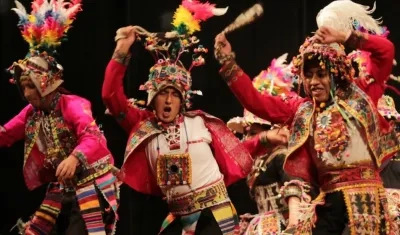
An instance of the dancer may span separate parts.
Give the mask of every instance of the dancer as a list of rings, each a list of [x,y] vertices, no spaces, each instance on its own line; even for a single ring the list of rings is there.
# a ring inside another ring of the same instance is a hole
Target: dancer
[[[287,146],[281,145],[276,146],[271,146],[258,156],[256,156],[251,173],[247,176],[247,181],[251,194],[257,203],[259,213],[255,215],[247,214],[241,216],[241,223],[240,234],[277,234],[283,232],[288,224],[289,212],[289,208],[286,202],[280,195],[280,188],[287,182],[294,179],[285,173],[283,169],[283,165],[287,150]],[[254,87],[262,94],[266,93],[284,98],[296,94],[291,91],[293,83],[292,79],[293,75],[290,72],[290,66],[285,65],[287,54],[285,54],[273,60],[267,70],[263,70],[253,81]],[[245,138],[250,138],[253,133],[264,131],[271,129],[271,122],[259,118],[245,110],[243,118],[231,120],[227,125],[241,133],[245,128],[253,128]],[[288,132],[287,128],[282,128],[274,124],[274,129],[278,128],[283,132]],[[237,124],[233,125],[234,120],[237,121],[241,120],[242,128]]]
[[[389,211],[393,217],[397,218],[396,221],[400,225],[400,167],[400,155],[398,152],[393,158],[388,160],[382,164],[380,173],[386,192],[388,203]],[[399,131],[398,127],[400,122],[400,114],[397,112],[393,98],[387,95],[383,95],[380,100],[379,98],[378,105],[378,110],[381,115],[393,125],[396,130],[397,135],[399,136]]]
[[[0,146],[4,147],[9,146],[20,140],[25,139],[25,148],[23,173],[27,187],[31,190],[49,182],[46,195],[44,200],[29,222],[22,226],[21,234],[50,234],[55,232],[55,224],[60,213],[67,215],[69,222],[68,227],[59,231],[68,234],[113,234],[118,202],[118,188],[116,184],[116,179],[111,172],[113,158],[106,144],[106,140],[92,117],[90,102],[78,96],[66,94],[62,88],[62,66],[57,62],[52,53],[61,43],[81,7],[80,2],[46,1],[34,1],[32,13],[28,15],[22,4],[16,1],[17,8],[12,9],[21,17],[19,24],[23,38],[29,43],[29,52],[24,59],[13,63],[9,70],[13,75],[11,82],[16,84],[22,95],[29,103],[24,109],[1,128],[0,137]]]
[[[201,4],[197,1],[184,0],[175,13],[173,23],[175,30],[167,33],[150,33],[137,26],[128,26],[117,31],[117,45],[112,59],[107,66],[103,88],[103,99],[110,112],[130,135],[127,146],[124,163],[121,170],[121,179],[128,185],[137,191],[148,194],[165,195],[171,213],[162,224],[161,234],[233,234],[233,230],[238,224],[238,219],[225,187],[246,176],[253,164],[249,153],[239,141],[229,130],[222,121],[201,111],[185,111],[190,105],[189,99],[192,94],[202,94],[191,89],[192,80],[190,70],[205,63],[201,53],[208,53],[206,48],[198,45],[193,51],[191,68],[186,69],[180,60],[183,52],[192,52],[191,47],[195,47],[199,40],[191,34],[201,29],[199,23],[215,15],[222,15],[226,10],[216,8],[210,4]],[[137,38],[137,34],[146,36],[146,49],[152,51],[156,57],[156,63],[150,70],[149,80],[140,88],[148,91],[147,110],[141,110],[128,105],[127,98],[123,91],[123,79],[130,56],[129,49]],[[262,147],[260,140],[256,139],[255,147]],[[262,137],[261,142],[265,142],[267,138]]]
[[[396,231],[395,225],[387,212],[387,203],[383,186],[377,167],[399,150],[398,140],[388,124],[378,113],[376,105],[383,92],[383,85],[390,75],[394,53],[393,44],[386,38],[344,28],[339,30],[338,26],[349,26],[349,19],[363,23],[368,20],[369,26],[376,25],[376,31],[381,29],[368,14],[365,7],[350,1],[334,1],[319,13],[319,20],[326,16],[335,17],[332,21],[322,21],[314,37],[308,38],[300,48],[300,54],[293,59],[294,73],[298,75],[308,97],[303,99],[295,96],[283,99],[267,95],[261,96],[252,86],[248,77],[236,63],[229,43],[223,35],[218,35],[216,39],[216,57],[223,65],[221,73],[236,96],[247,110],[259,116],[277,123],[292,123],[287,156],[284,165],[285,171],[290,175],[301,178],[309,184],[318,184],[321,192],[318,198],[307,208],[303,202],[299,203],[300,213],[303,209],[309,218],[296,226],[295,231],[299,233],[309,233],[314,219],[312,211],[313,207],[319,204],[316,208],[317,221],[314,230],[315,234],[342,234],[347,224],[350,234],[368,233],[377,234],[390,234]],[[357,48],[371,53],[371,73],[374,78],[374,82],[367,84],[367,78],[359,77],[353,79],[351,63],[347,58],[342,43],[351,48]],[[305,182],[294,181],[286,184],[282,191],[286,197],[295,195],[302,199],[304,194],[301,189]],[[345,14],[352,14],[351,17],[336,18]],[[362,85],[363,90],[354,84],[353,80]]]

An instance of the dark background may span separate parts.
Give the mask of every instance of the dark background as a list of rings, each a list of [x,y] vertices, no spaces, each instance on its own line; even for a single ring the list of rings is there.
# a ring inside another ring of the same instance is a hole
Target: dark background
[[[104,115],[104,106],[101,100],[101,88],[105,69],[114,49],[114,37],[117,29],[130,24],[139,25],[151,31],[162,31],[170,28],[172,13],[179,4],[181,0],[83,0],[83,11],[78,14],[77,18],[68,34],[68,40],[60,47],[58,60],[64,67],[65,88],[92,101],[94,115],[104,131],[110,148],[114,155],[118,167],[122,163],[125,144],[127,136],[112,118]],[[272,59],[288,51],[290,58],[294,56],[306,36],[316,29],[315,17],[320,9],[332,1],[329,0],[264,0],[264,16],[256,22],[227,36],[236,52],[238,62],[249,75],[254,76],[262,69],[266,68]],[[202,25],[202,30],[198,35],[204,45],[210,49],[206,66],[193,69],[193,89],[203,90],[203,96],[194,98],[194,109],[201,109],[226,121],[233,116],[241,116],[243,109],[218,74],[219,66],[212,56],[213,41],[215,36],[241,12],[257,2],[254,0],[211,0],[220,7],[230,6],[228,12],[225,16],[210,19]],[[0,234],[9,234],[8,231],[19,217],[26,219],[34,212],[43,198],[44,188],[30,192],[26,189],[22,176],[23,143],[19,142],[10,148],[0,149],[1,162],[0,167],[0,211],[3,216],[0,223]],[[161,199],[137,193],[122,186],[122,200],[117,234],[152,234],[159,229],[161,221],[166,214],[166,208]],[[15,6],[13,0],[0,0],[0,37],[1,53],[0,68],[5,69],[15,61],[24,57],[29,46],[23,40],[17,27],[18,18],[10,9]],[[133,57],[125,83],[128,96],[146,100],[146,93],[138,90],[139,85],[146,81],[149,67],[153,64],[153,59],[142,47],[139,42],[132,47]],[[26,104],[20,97],[15,87],[8,83],[9,74],[2,72],[0,82],[0,124],[5,123],[20,111]],[[384,23],[391,32],[389,37],[396,45],[400,43],[400,32],[396,30],[400,25],[398,18],[400,14],[400,2],[392,0],[377,0],[377,10],[374,17],[383,17]],[[242,182],[228,188],[239,213],[256,210]],[[372,7],[373,0],[355,1]],[[30,1],[22,0],[28,11],[30,11]],[[394,74],[400,74],[398,68],[394,67]],[[396,48],[397,55],[400,50]]]

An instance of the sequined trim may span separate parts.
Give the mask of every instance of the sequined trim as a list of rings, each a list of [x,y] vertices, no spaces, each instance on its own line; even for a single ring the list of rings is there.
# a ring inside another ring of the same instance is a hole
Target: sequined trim
[[[190,185],[192,181],[192,168],[191,159],[189,153],[184,153],[182,154],[161,154],[157,159],[157,184],[161,187],[181,185]]]
[[[236,81],[238,76],[242,76],[243,72],[241,68],[239,67],[235,61],[231,61],[231,62],[222,67],[220,71],[220,74],[224,80],[229,86],[231,83]]]
[[[230,201],[226,187],[222,178],[216,182],[202,188],[196,190],[192,193],[187,194],[173,198],[167,199],[170,212],[176,216],[187,215],[203,209],[211,207],[225,202]]]
[[[382,185],[374,184],[376,185],[353,185],[352,187],[346,188],[341,190],[343,193],[349,218],[350,235],[363,234],[390,234],[390,220],[387,214],[387,204],[384,189]]]
[[[131,55],[129,52],[128,54],[122,53],[117,52],[119,51],[114,51],[113,56],[112,54],[112,59],[119,63],[124,65],[127,66],[129,65],[131,57]]]

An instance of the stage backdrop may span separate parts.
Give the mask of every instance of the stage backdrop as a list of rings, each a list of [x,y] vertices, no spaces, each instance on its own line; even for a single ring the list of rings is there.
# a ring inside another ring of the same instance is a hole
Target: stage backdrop
[[[132,1],[128,0],[83,0],[83,12],[79,13],[75,22],[68,35],[68,39],[59,50],[58,60],[64,67],[65,87],[72,92],[91,100],[95,119],[101,126],[108,140],[108,144],[115,157],[117,166],[121,166],[127,136],[113,119],[104,114],[105,108],[101,100],[101,89],[105,68],[112,54],[115,45],[113,40],[117,29],[127,25],[139,25],[151,31],[161,31],[170,29],[172,13],[181,1],[175,0]],[[320,9],[331,1],[327,0],[264,0],[264,17],[254,23],[227,36],[236,52],[238,62],[249,75],[254,76],[267,67],[272,59],[288,52],[290,58],[294,56],[306,36],[316,29],[315,17]],[[206,66],[193,69],[193,89],[203,90],[203,96],[194,98],[194,109],[201,109],[226,121],[232,117],[242,115],[243,109],[218,75],[219,66],[213,57],[213,41],[215,36],[241,12],[257,2],[253,0],[215,0],[211,2],[221,7],[229,6],[228,13],[224,16],[210,19],[202,25],[202,30],[198,35],[203,45],[209,49]],[[1,206],[0,210],[4,216],[0,223],[0,234],[10,234],[8,231],[19,217],[26,219],[33,213],[40,203],[44,193],[45,187],[33,192],[27,191],[22,176],[23,143],[20,142],[9,148],[0,149]],[[168,211],[162,198],[143,195],[122,186],[122,201],[117,234],[157,234],[161,222]],[[15,6],[13,0],[0,0],[0,25],[1,39],[0,68],[5,69],[15,61],[24,57],[27,52],[27,44],[22,40],[17,27],[18,18],[10,9]],[[154,63],[153,59],[143,48],[138,42],[132,48],[133,58],[125,82],[127,96],[146,100],[146,93],[138,90],[140,84],[146,81],[149,67]],[[19,112],[26,104],[21,98],[14,86],[8,83],[9,74],[2,72],[0,82],[0,124],[3,124]],[[385,24],[391,32],[389,37],[396,45],[400,43],[399,27],[400,2],[377,0],[376,18],[382,16]],[[248,195],[243,181],[230,187],[229,192],[240,214],[257,210]],[[30,1],[21,1],[30,11]],[[373,0],[358,1],[372,6]],[[399,73],[398,68],[394,68],[394,74]]]

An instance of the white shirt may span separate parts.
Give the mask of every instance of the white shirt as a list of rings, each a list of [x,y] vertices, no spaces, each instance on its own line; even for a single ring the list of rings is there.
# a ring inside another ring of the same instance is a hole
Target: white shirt
[[[187,141],[196,143],[189,143],[189,153],[192,164],[192,182],[190,186],[184,185],[172,186],[168,188],[161,188],[164,194],[169,195],[168,193],[172,193],[174,195],[178,195],[183,194],[207,185],[214,182],[223,177],[219,169],[219,167],[214,157],[209,144],[211,143],[212,138],[210,133],[206,127],[202,118],[198,116],[194,117],[195,118],[184,117],[184,123],[182,122],[179,129],[180,133],[174,133],[180,136],[180,148],[176,150],[170,150],[167,140],[164,134],[160,134],[149,142],[146,148],[146,155],[155,177],[157,177],[157,166],[156,164],[158,155],[157,148],[159,144],[160,154],[168,154],[185,153],[187,149]]]

